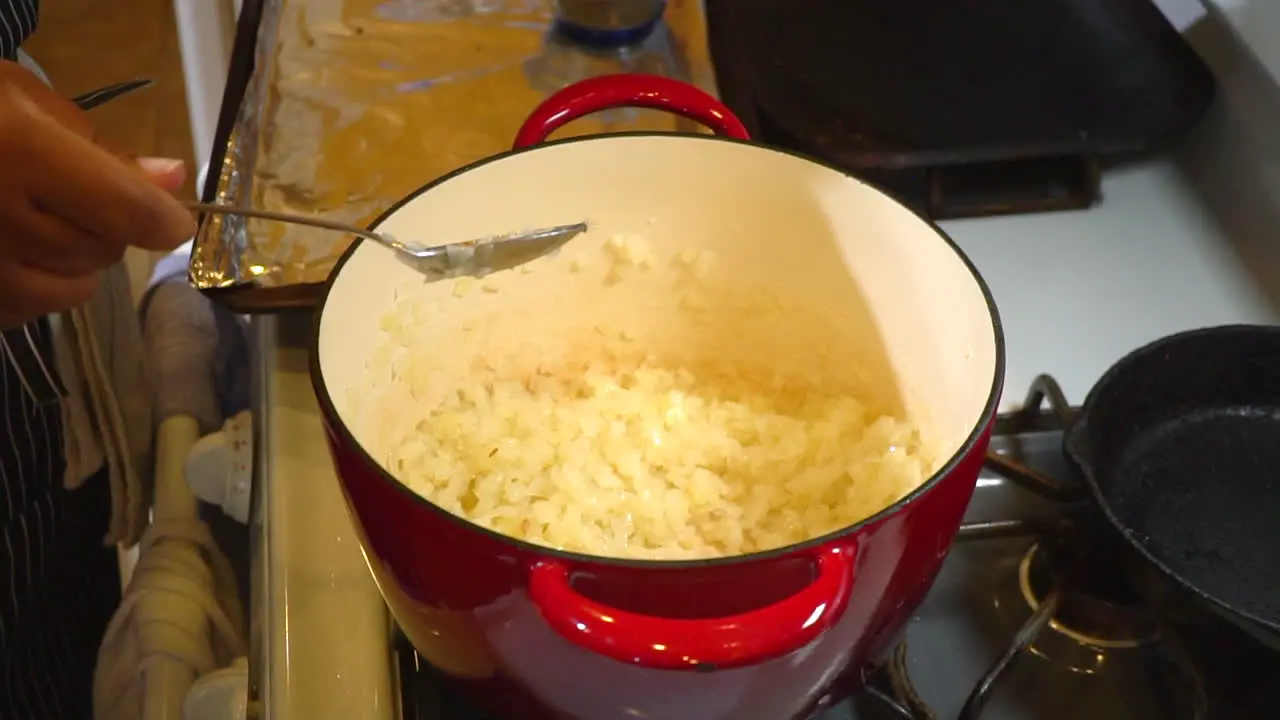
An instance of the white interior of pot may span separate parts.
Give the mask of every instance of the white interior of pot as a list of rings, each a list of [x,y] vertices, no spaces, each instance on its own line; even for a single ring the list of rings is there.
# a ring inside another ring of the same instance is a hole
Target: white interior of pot
[[[433,244],[586,220],[592,228],[553,257],[526,269],[493,275],[462,297],[452,281],[429,284],[382,247],[362,243],[336,277],[323,309],[319,338],[321,377],[343,420],[359,443],[368,447],[378,424],[356,419],[358,401],[390,378],[386,372],[370,377],[371,361],[384,336],[380,321],[396,303],[410,303],[440,393],[464,384],[478,357],[511,371],[612,349],[641,347],[663,364],[695,366],[737,365],[820,378],[825,387],[853,392],[867,405],[917,423],[936,468],[951,458],[980,422],[991,391],[997,362],[994,322],[980,287],[956,251],[930,226],[886,196],[852,178],[801,158],[748,145],[677,135],[591,138],[509,156],[456,175],[405,204],[378,228],[404,240]],[[650,270],[612,277],[603,244],[618,235],[638,239],[651,256]],[[429,397],[400,417],[377,420],[415,422]],[[687,278],[692,250],[703,273],[695,283]]]

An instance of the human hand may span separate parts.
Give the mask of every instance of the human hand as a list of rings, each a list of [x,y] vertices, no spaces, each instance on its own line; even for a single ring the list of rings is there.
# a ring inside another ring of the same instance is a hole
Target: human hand
[[[92,127],[85,114],[15,62],[0,61],[0,329],[15,327],[43,315],[85,304],[96,290],[99,271],[119,261],[130,244],[147,250],[168,251],[186,241],[195,231],[194,217],[170,194],[181,186],[185,172],[180,161],[145,160],[135,162],[117,156],[95,143]]]

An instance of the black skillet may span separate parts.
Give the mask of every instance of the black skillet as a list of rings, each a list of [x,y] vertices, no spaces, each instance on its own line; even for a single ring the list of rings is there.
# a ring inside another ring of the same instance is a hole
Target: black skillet
[[[1110,369],[1092,389],[1066,440],[1067,455],[1078,467],[1107,520],[1134,550],[1145,586],[1163,605],[1223,619],[1272,649],[1280,650],[1280,327],[1236,325],[1200,329],[1161,339],[1131,353]]]

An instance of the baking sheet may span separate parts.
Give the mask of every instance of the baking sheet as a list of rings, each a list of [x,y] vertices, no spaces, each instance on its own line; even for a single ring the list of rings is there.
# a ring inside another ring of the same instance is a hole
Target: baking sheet
[[[506,150],[525,116],[549,94],[573,81],[611,72],[642,72],[677,77],[714,92],[701,0],[671,0],[662,26],[642,45],[615,52],[593,53],[562,43],[550,31],[550,0],[263,0],[254,51],[255,70],[243,94],[218,175],[214,202],[314,215],[364,226],[399,198],[451,170]],[[333,232],[240,218],[207,217],[195,241],[190,270],[194,284],[239,311],[250,312],[310,305],[350,238]],[[690,122],[658,111],[626,109],[600,113],[568,125],[557,136],[633,130],[699,130]]]

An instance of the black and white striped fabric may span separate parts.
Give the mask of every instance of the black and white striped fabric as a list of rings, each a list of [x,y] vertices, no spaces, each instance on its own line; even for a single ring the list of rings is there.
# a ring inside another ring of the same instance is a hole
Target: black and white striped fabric
[[[55,407],[58,400],[66,395],[66,391],[57,374],[52,354],[41,354],[33,336],[35,324],[31,323],[22,327],[3,331],[0,335],[0,358],[13,368],[24,392],[38,405]]]
[[[103,470],[77,490],[66,490],[62,482],[64,468],[60,406],[35,404],[23,387],[12,364],[0,363],[0,672],[0,719],[85,720],[91,717],[92,678],[97,649],[121,594],[115,549],[103,547],[109,521],[110,486]],[[49,323],[41,321],[29,328],[38,351],[52,352]]]
[[[14,60],[21,45],[37,28],[39,16],[39,0],[0,0],[0,58]]]
[[[110,517],[110,486],[103,470],[77,490],[64,489],[64,443],[59,396],[64,394],[53,363],[52,332],[46,319],[0,333],[0,720],[86,720],[91,717],[92,676],[99,642],[121,595],[115,549],[103,547]],[[38,0],[0,0],[0,58],[15,60],[19,46],[35,29],[38,17]]]

